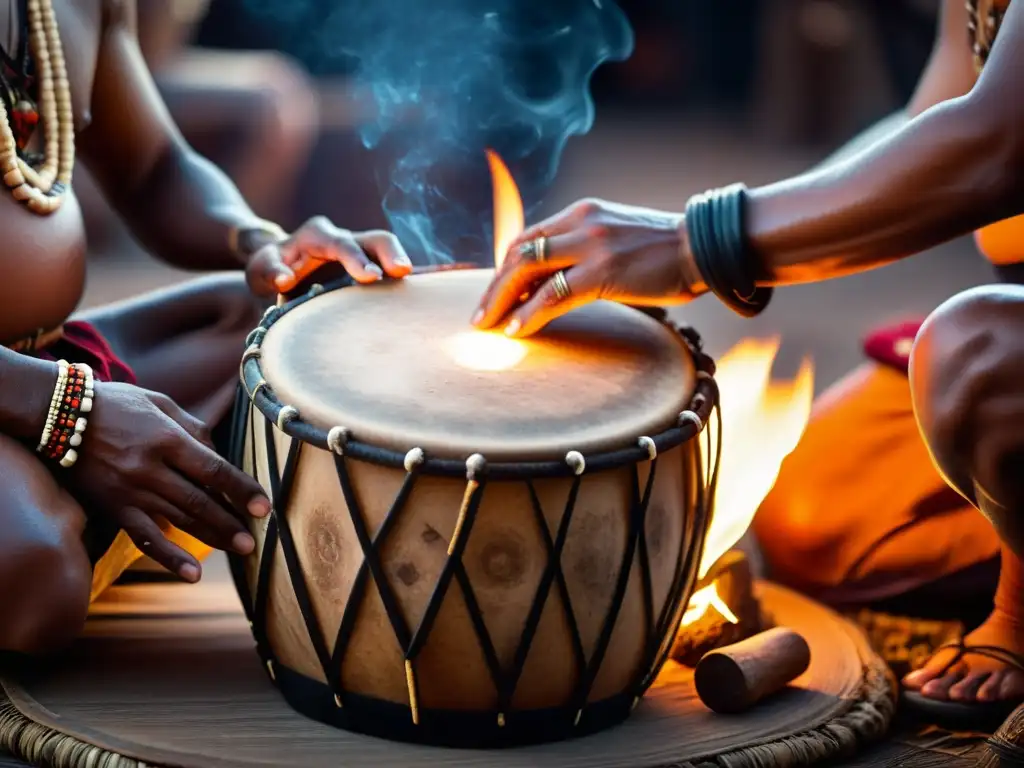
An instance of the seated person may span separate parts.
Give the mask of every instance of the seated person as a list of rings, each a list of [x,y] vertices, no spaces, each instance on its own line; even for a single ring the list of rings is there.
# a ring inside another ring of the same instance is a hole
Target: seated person
[[[255,546],[239,516],[266,516],[270,506],[260,487],[214,452],[211,435],[230,409],[245,335],[258,321],[269,297],[292,289],[320,263],[337,261],[360,283],[407,275],[412,266],[396,239],[387,232],[352,233],[315,218],[290,235],[254,214],[225,175],[190,149],[161,100],[138,47],[135,0],[12,0],[12,12],[0,18],[0,41],[4,41],[0,120],[0,166],[5,186],[0,195],[0,247],[7,275],[0,288],[0,477],[0,651],[41,652],[67,644],[83,626],[91,596],[114,578],[140,550],[189,582],[200,579],[200,544],[247,554]],[[81,160],[136,237],[157,256],[181,268],[222,273],[70,319],[83,294],[86,241],[80,209],[70,183],[75,160]]]
[[[1024,699],[1024,372],[1024,287],[1001,285],[966,292],[938,308],[919,331],[875,354],[890,362],[866,367],[822,398],[802,446],[788,461],[754,525],[777,578],[835,602],[863,602],[898,593],[997,557],[1002,560],[992,613],[959,647],[939,651],[927,665],[902,681],[916,705],[972,718],[983,709],[1004,715]],[[518,337],[533,333],[559,315],[596,298],[636,304],[678,304],[710,291],[747,317],[763,309],[772,286],[823,280],[877,267],[1024,212],[1024,101],[1014,98],[1024,60],[1024,3],[945,0],[938,47],[907,117],[885,135],[871,137],[845,159],[792,179],[756,189],[726,188],[711,198],[694,197],[684,215],[594,201],[577,204],[524,232],[483,298],[474,323]],[[1019,220],[982,233],[981,245],[995,262],[1020,258],[1024,226]],[[900,367],[909,358],[910,378]],[[976,38],[972,52],[966,32]]]
[[[141,49],[169,111],[188,143],[227,172],[258,216],[279,220],[293,215],[291,201],[318,135],[318,111],[315,91],[302,69],[285,56],[272,52],[219,51],[194,48],[188,45],[209,4],[207,0],[141,0],[137,5],[137,31]],[[113,247],[113,216],[89,175],[80,168],[76,180],[93,249]]]
[[[191,40],[209,4],[208,0],[138,0],[138,33],[142,51],[170,113],[189,143],[228,173],[257,215],[277,219],[290,214],[290,203],[318,133],[317,92],[301,67],[283,55],[269,51],[223,51],[191,47]]]

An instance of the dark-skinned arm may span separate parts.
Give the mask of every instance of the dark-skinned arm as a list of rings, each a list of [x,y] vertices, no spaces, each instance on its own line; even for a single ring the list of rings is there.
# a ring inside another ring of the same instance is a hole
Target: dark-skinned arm
[[[154,254],[172,265],[187,269],[213,270],[242,268],[246,259],[231,248],[232,232],[243,232],[241,253],[249,254],[271,236],[262,233],[264,226],[243,199],[234,184],[219,169],[191,149],[175,125],[146,66],[137,41],[135,0],[104,0],[103,26],[91,108],[93,121],[77,140],[78,153],[102,188],[109,202],[123,217],[136,238]]]
[[[1020,180],[1024,164],[1024,100],[1019,98],[1024,82],[1024,3],[1011,4],[983,75],[966,95],[937,104],[921,113],[894,134],[846,161],[779,183],[751,190],[748,208],[748,238],[764,264],[773,285],[811,282],[874,268],[924,250],[1024,210],[1024,185]]]

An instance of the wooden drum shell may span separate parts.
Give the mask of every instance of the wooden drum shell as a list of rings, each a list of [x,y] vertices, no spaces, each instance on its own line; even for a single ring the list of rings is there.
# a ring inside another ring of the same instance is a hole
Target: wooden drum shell
[[[697,440],[716,400],[712,379],[701,379],[694,418],[648,444],[631,447],[633,460],[593,461],[578,477],[570,469],[522,474],[485,470],[471,482],[438,465],[369,460],[372,450],[345,445],[332,452],[320,431],[292,420],[261,377],[257,356],[248,355],[241,370],[244,388],[236,408],[235,461],[266,488],[274,503],[276,519],[250,524],[258,545],[254,556],[233,559],[233,569],[267,669],[293,707],[338,726],[386,737],[459,746],[505,746],[572,736],[621,721],[649,685],[665,657],[693,587],[710,515],[706,470]],[[407,662],[409,646],[450,560],[460,563],[436,601],[439,606],[425,640]],[[315,706],[282,683],[282,676],[318,682],[332,701]],[[373,557],[386,584],[383,596],[362,551],[390,515],[385,540]],[[350,627],[341,661],[334,656],[340,627],[347,622]],[[262,562],[268,528],[279,538],[268,563]],[[473,489],[474,511],[455,536],[470,493]],[[390,596],[401,617],[397,629],[384,604]],[[254,606],[262,569],[266,588],[262,608]],[[291,564],[285,554],[286,537],[295,549]],[[642,525],[643,536],[631,536],[633,524]],[[312,626],[300,606],[306,598]],[[463,548],[450,558],[456,537]],[[365,541],[360,542],[359,519],[365,526]],[[547,595],[537,610],[538,593]],[[629,575],[620,583],[625,562]]]

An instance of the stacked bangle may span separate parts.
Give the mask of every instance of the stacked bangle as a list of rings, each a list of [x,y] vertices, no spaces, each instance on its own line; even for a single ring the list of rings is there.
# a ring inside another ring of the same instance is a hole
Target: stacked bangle
[[[94,395],[94,383],[91,369],[85,364],[70,364],[62,359],[58,364],[58,374],[45,425],[37,450],[44,458],[65,468],[70,468],[77,460],[79,447],[88,423],[84,414],[91,412]]]
[[[686,207],[685,220],[689,242],[695,263],[709,289],[732,310],[745,317],[757,316],[766,308],[773,294],[773,288],[758,286],[763,270],[746,242],[744,216],[747,190],[741,183],[692,197]]]

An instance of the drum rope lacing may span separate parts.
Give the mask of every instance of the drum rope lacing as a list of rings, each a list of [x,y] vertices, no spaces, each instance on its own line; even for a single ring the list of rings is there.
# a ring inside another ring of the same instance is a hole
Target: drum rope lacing
[[[578,677],[572,696],[564,707],[566,732],[576,729],[587,710],[589,696],[607,652],[636,557],[639,561],[647,646],[626,702],[627,711],[636,705],[667,659],[687,600],[694,589],[717,484],[722,431],[713,360],[703,352],[701,338],[692,328],[676,328],[689,348],[697,368],[697,389],[675,427],[655,436],[639,436],[634,447],[588,457],[571,450],[562,462],[491,463],[477,453],[463,462],[430,458],[418,447],[403,455],[356,442],[343,425],[324,431],[303,422],[296,407],[278,402],[260,370],[260,347],[268,329],[286,312],[325,291],[317,284],[303,297],[267,311],[260,326],[249,335],[240,370],[241,383],[234,413],[232,461],[242,468],[248,441],[253,473],[257,474],[256,409],[268,417],[263,428],[269,478],[255,478],[268,486],[274,509],[267,520],[254,591],[249,591],[243,557],[231,556],[232,572],[256,641],[257,650],[271,679],[280,687],[281,666],[274,657],[267,636],[267,602],[276,549],[279,543],[298,607],[336,709],[343,714],[349,695],[342,688],[342,667],[371,578],[403,655],[411,721],[415,727],[423,722],[415,663],[432,630],[453,580],[461,593],[499,701],[492,722],[503,729],[516,714],[511,705],[551,589],[557,589],[569,634]],[[510,667],[503,670],[462,559],[487,483],[504,480],[525,482],[547,560]],[[302,447],[307,442],[332,452],[337,476],[363,556],[330,651],[315,611],[286,513]],[[631,506],[627,544],[622,554],[609,609],[589,660],[586,656],[560,561],[584,475],[624,465],[631,466]],[[418,625],[410,628],[378,556],[421,474],[452,475],[457,466],[467,481],[444,564]],[[701,434],[706,433],[708,467],[698,449],[689,455],[696,482],[694,512],[697,519],[685,522],[670,593],[656,618],[645,522],[660,453]],[[346,463],[352,458],[405,469],[406,477],[376,533],[369,532]],[[533,480],[553,476],[568,476],[573,479],[562,515],[553,538]],[[283,470],[279,471],[276,430],[290,437]],[[717,417],[716,445],[705,426],[712,413]],[[649,472],[641,490],[639,463],[649,462]],[[352,281],[338,281],[337,288],[347,287]],[[244,440],[246,421],[252,440]]]

